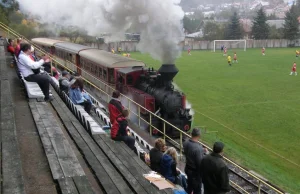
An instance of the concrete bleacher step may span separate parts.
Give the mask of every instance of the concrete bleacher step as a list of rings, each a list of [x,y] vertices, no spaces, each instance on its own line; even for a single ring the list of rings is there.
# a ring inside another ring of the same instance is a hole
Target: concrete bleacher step
[[[1,97],[1,140],[2,146],[1,144],[2,159],[1,157],[2,165],[1,163],[2,169],[1,175],[2,181],[0,188],[3,194],[12,194],[10,193],[19,194],[24,194],[25,192],[21,159],[20,154],[19,145],[17,137],[16,126],[15,121],[15,117],[12,98],[9,81],[2,79],[5,77],[1,77],[1,91],[0,89]],[[0,65],[4,66],[1,62]],[[1,70],[2,74],[4,72]]]

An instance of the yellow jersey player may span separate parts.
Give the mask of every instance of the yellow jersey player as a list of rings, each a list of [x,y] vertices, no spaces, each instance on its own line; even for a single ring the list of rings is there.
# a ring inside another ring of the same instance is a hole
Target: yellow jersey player
[[[227,58],[229,66],[233,65],[231,63],[232,60],[230,54]]]
[[[300,51],[298,50],[296,50],[296,57],[298,60],[300,53]]]

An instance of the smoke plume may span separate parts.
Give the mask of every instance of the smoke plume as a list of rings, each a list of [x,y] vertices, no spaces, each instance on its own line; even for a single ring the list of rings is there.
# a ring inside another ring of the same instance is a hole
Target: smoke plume
[[[90,35],[99,35],[103,33],[111,33],[115,40],[124,40],[124,34],[130,29],[141,34],[141,40],[137,48],[142,52],[150,53],[152,57],[159,60],[164,63],[173,63],[180,54],[179,42],[183,40],[184,36],[183,32],[182,21],[184,14],[182,8],[178,5],[181,0],[83,0],[18,0],[21,10],[39,17],[42,22],[54,23],[66,26],[75,26],[87,30]]]

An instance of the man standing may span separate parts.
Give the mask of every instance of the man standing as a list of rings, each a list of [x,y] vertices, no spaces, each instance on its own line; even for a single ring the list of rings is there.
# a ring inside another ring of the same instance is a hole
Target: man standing
[[[201,183],[200,166],[204,153],[202,145],[199,144],[198,140],[200,139],[201,133],[200,134],[200,129],[196,128],[194,128],[192,132],[192,138],[186,141],[183,146],[186,159],[185,173],[187,174],[188,180],[188,184],[187,193],[189,194],[193,193],[194,194],[201,194]]]
[[[224,144],[221,142],[216,142],[213,147],[213,153],[210,154],[204,157],[201,163],[201,175],[204,187],[204,194],[225,194],[225,193],[230,191],[229,179],[228,172],[228,168],[225,163],[223,159],[222,152],[223,154]]]

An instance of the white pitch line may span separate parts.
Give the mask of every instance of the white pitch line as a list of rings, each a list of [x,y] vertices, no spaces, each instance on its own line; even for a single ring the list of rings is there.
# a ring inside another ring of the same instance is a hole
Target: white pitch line
[[[278,103],[285,102],[291,102],[300,101],[300,99],[296,99],[298,100],[287,100],[273,101],[269,101],[255,102],[243,103],[230,105],[218,106],[200,107],[202,108],[200,109],[208,109],[221,108],[234,107],[238,107],[250,105],[266,104]]]

